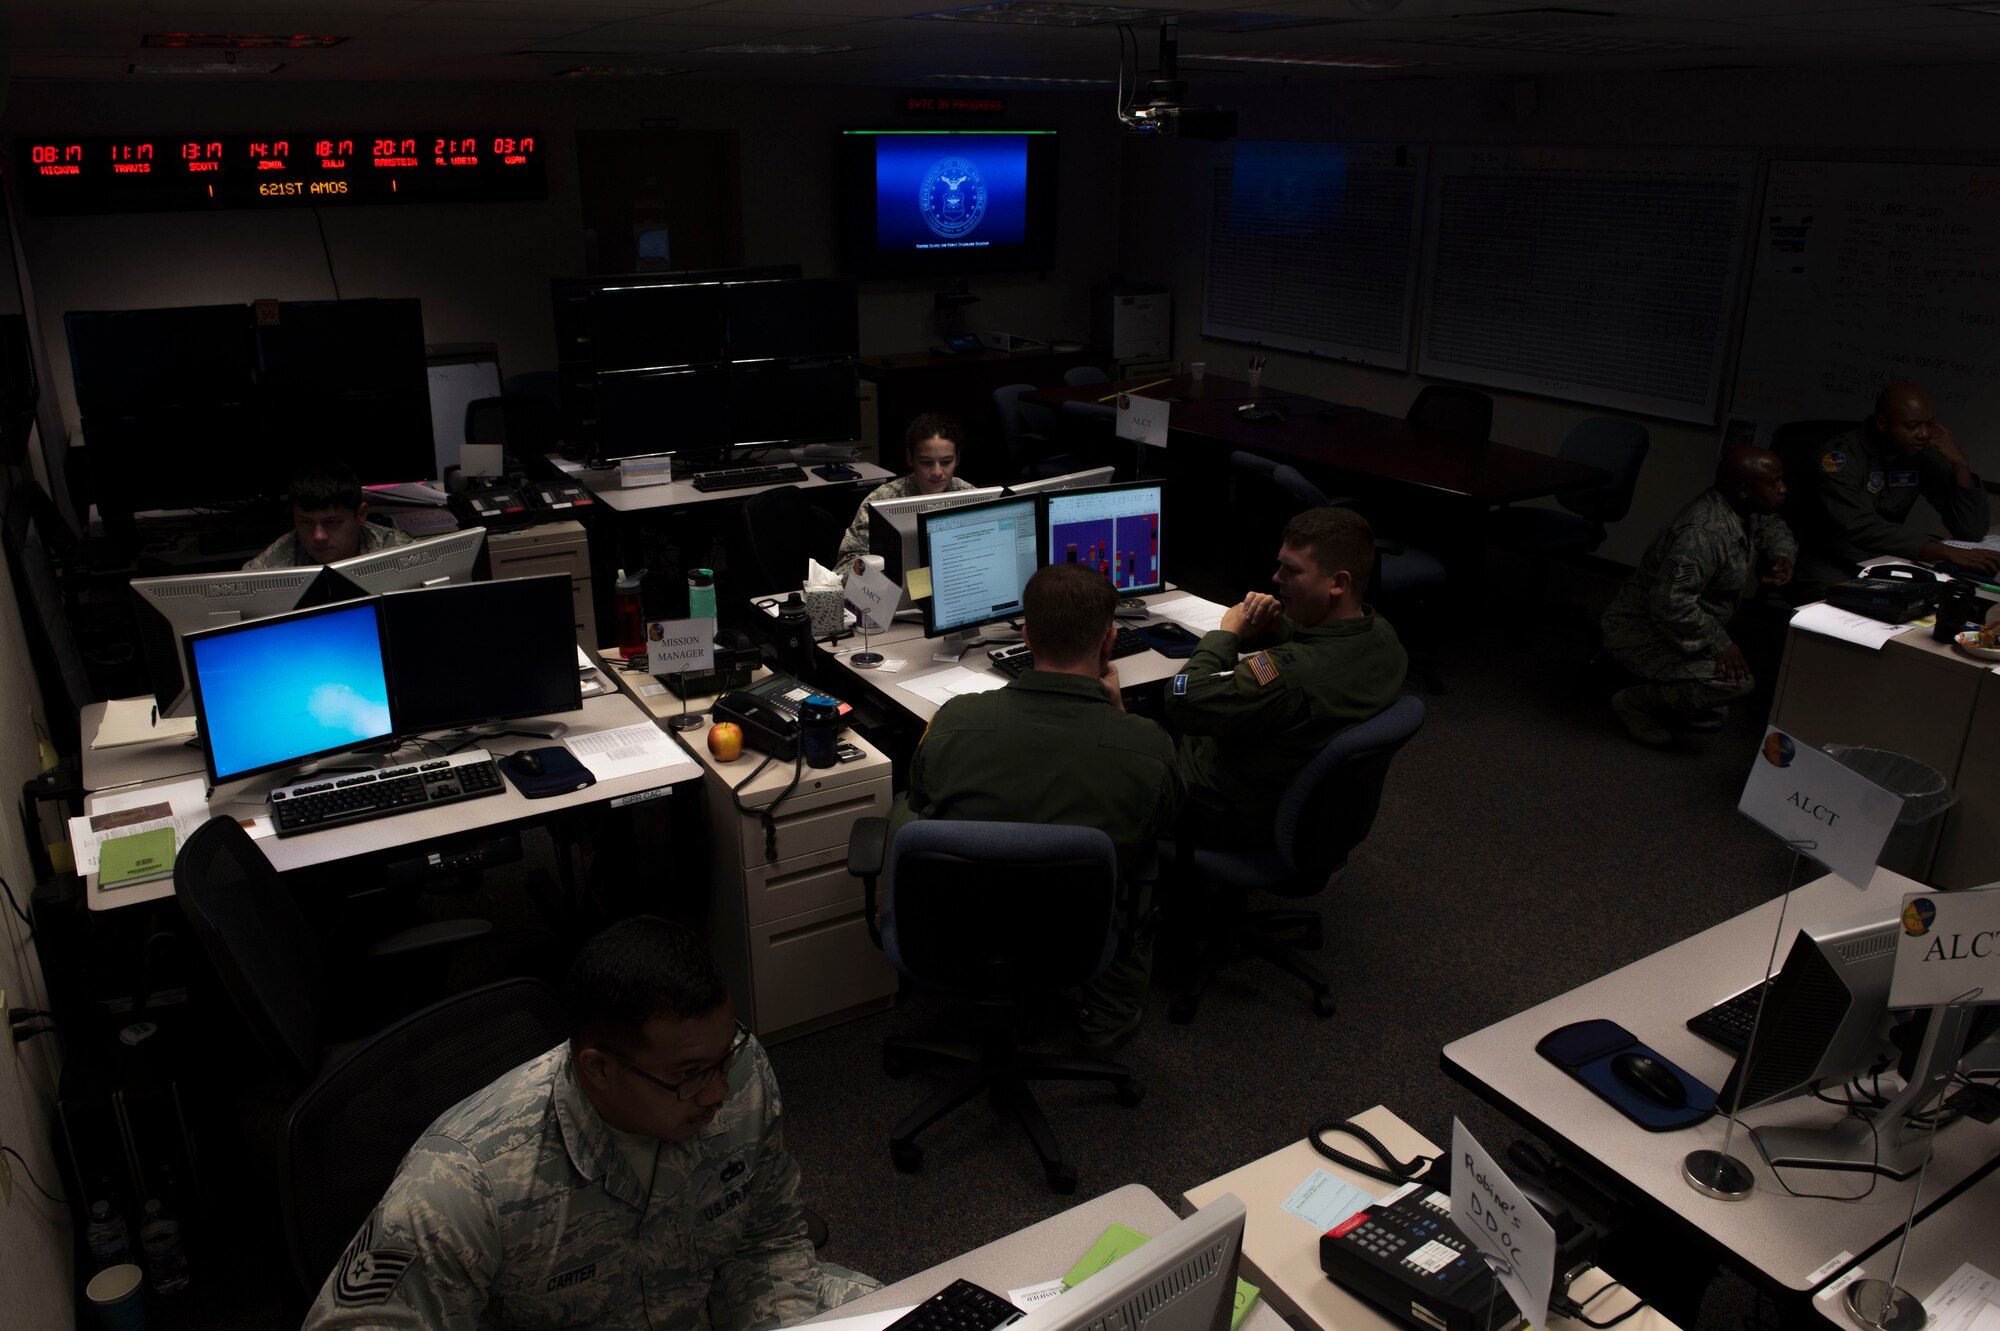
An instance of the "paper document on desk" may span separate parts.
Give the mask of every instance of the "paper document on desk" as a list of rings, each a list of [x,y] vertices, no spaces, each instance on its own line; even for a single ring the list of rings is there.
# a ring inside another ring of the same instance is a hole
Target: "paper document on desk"
[[[1923,1302],[1930,1319],[1926,1331],[1970,1331],[1984,1319],[1992,1320],[1996,1303],[2000,1303],[2000,1280],[1967,1261]]]
[[[1337,1226],[1363,1208],[1376,1204],[1380,1200],[1373,1192],[1337,1179],[1323,1169],[1316,1168],[1281,1206],[1283,1210],[1302,1219],[1322,1233]]]
[[[1795,612],[1790,622],[1792,627],[1878,650],[1889,640],[1910,630],[1914,626],[1909,624],[1892,625],[1844,610],[1825,601],[1804,606]]]
[[[76,873],[94,875],[99,869],[101,844],[107,839],[160,828],[173,828],[177,850],[210,816],[204,779],[197,777],[173,783],[101,795],[95,800],[91,813],[68,820]]]
[[[1184,595],[1150,605],[1151,618],[1168,620],[1179,624],[1197,634],[1220,630],[1223,617],[1229,607],[1191,595]]]
[[[1942,543],[1948,546],[1961,548],[2000,551],[2000,533],[1991,533],[1980,541],[1947,540]]]
[[[685,764],[692,768],[693,764],[665,733],[648,721],[614,729],[568,736],[563,744],[599,782]]]
[[[102,720],[91,742],[92,751],[96,751],[156,740],[187,740],[196,734],[196,717],[160,718],[152,697],[139,697],[113,700],[106,703]]]
[[[906,682],[899,682],[896,686],[941,707],[953,697],[965,694],[981,692],[1004,687],[1008,681],[1005,677],[994,673],[975,671],[962,666],[952,666]]]

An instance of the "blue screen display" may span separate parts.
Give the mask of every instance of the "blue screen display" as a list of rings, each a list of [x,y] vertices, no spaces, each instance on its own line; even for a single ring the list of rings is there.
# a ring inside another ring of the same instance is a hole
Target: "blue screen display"
[[[205,736],[217,781],[380,739],[392,733],[389,699],[374,603],[265,623],[244,630],[189,640],[190,654],[199,689]]]
[[[1027,235],[1028,138],[1020,134],[943,134],[883,135],[875,139],[877,246],[884,250],[917,251],[984,248],[1023,245]]]

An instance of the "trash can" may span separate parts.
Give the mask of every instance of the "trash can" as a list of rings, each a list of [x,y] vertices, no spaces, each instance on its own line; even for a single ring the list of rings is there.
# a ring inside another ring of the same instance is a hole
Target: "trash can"
[[[1958,798],[1942,774],[1929,765],[1901,754],[1862,745],[1828,744],[1824,750],[1844,765],[1903,798],[1904,803],[1877,863],[1914,880],[1927,882],[1945,816]]]

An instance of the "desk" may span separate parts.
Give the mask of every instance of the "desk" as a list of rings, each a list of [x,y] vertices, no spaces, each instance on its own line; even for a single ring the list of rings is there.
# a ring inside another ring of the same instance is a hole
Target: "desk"
[[[1128,1184],[844,1305],[814,1320],[823,1321],[917,1304],[961,1277],[1003,1296],[1009,1291],[1061,1277],[1112,1223],[1123,1224],[1150,1236],[1158,1236],[1177,1222],[1176,1214],[1149,1189],[1139,1184]],[[1243,1331],[1286,1331],[1283,1321],[1260,1300],[1244,1322]]]
[[[598,782],[585,790],[529,801],[509,784],[497,795],[432,807],[285,838],[269,837],[257,841],[268,860],[281,872],[404,847],[472,830],[536,821],[558,812],[657,791],[700,775],[700,766],[684,755],[664,769]],[[581,713],[563,713],[571,737],[650,721],[625,695],[613,693],[585,699]],[[171,879],[101,893],[93,875],[87,881],[87,902],[92,910],[114,909],[174,895]],[[549,742],[528,736],[495,736],[486,747],[496,757]],[[233,814],[247,816],[260,809],[255,801],[226,806]],[[201,771],[199,750],[185,750],[195,756],[195,771]],[[84,805],[89,813],[97,796],[93,794]]]
[[[1776,898],[1672,946],[1444,1047],[1441,1061],[1446,1072],[1551,1143],[1586,1171],[1607,1178],[1693,1238],[1720,1249],[1724,1260],[1773,1292],[1800,1294],[1816,1289],[1857,1255],[1872,1250],[1905,1222],[1914,1183],[1880,1178],[1865,1199],[1850,1202],[1789,1197],[1740,1129],[1731,1150],[1755,1175],[1755,1192],[1739,1203],[1718,1202],[1697,1193],[1681,1179],[1681,1161],[1691,1149],[1719,1149],[1726,1125],[1719,1115],[1688,1130],[1648,1134],[1534,1052],[1536,1041],[1553,1029],[1588,1017],[1613,1019],[1700,1081],[1719,1088],[1734,1059],[1684,1028],[1684,1020],[1753,982],[1768,958],[1781,904]],[[1785,935],[1870,911],[1893,915],[1903,894],[1922,886],[1886,870],[1878,870],[1865,893],[1829,875],[1797,888],[1785,918]],[[1987,1167],[2000,1147],[2000,1128],[1966,1120],[1942,1130],[1923,1196],[1939,1198]],[[1746,1111],[1743,1125],[1829,1126],[1841,1111],[1805,1096]],[[1786,1169],[1785,1179],[1801,1191],[1859,1194],[1867,1186],[1865,1175]]]
[[[935,714],[939,705],[904,686],[957,667],[933,661],[937,641],[925,637],[921,626],[898,623],[887,633],[873,635],[868,647],[885,658],[884,666],[860,671],[846,665],[848,655],[863,648],[859,634],[832,644],[820,644],[818,650],[837,663],[854,680],[867,685],[896,706],[926,724]],[[1184,658],[1170,658],[1148,650],[1117,660],[1121,689],[1127,691],[1171,678],[1181,670]],[[1008,676],[992,665],[987,655],[995,643],[968,648],[957,665],[1004,681]],[[1169,590],[1142,598],[1150,605],[1176,599],[1187,593]],[[1118,620],[1122,626],[1137,627],[1148,621]]]
[[[1246,1204],[1243,1277],[1261,1287],[1263,1300],[1300,1331],[1401,1331],[1407,1324],[1393,1320],[1327,1278],[1319,1264],[1319,1231],[1300,1218],[1282,1210],[1282,1205],[1316,1168],[1379,1196],[1389,1191],[1387,1186],[1322,1157],[1303,1139],[1184,1193],[1181,1208],[1185,1215],[1231,1192]],[[1438,1155],[1440,1149],[1386,1108],[1377,1106],[1353,1117],[1399,1159]],[[1675,1324],[1649,1307],[1621,1325],[1632,1331],[1674,1331]],[[1589,1312],[1599,1322],[1626,1310],[1636,1300],[1629,1294],[1614,1291]],[[1611,1282],[1612,1277],[1594,1267],[1576,1279],[1570,1293],[1581,1300]],[[1553,1316],[1546,1331],[1587,1331],[1580,1322]],[[1352,1151],[1355,1144],[1343,1141],[1342,1148]]]
[[[1944,888],[1979,886],[2000,879],[2000,679],[1984,664],[1932,640],[1928,627],[1911,629],[1876,650],[1794,628],[1788,630],[1770,722],[1807,743],[1863,744],[1903,754],[1936,768],[1958,793],[1958,804],[1947,814],[1927,881]]]
[[[1169,401],[1170,432],[1209,445],[1225,462],[1227,451],[1246,450],[1311,470],[1320,469],[1397,485],[1486,507],[1602,485],[1611,478],[1601,469],[1529,450],[1486,441],[1467,442],[1415,428],[1402,419],[1265,387],[1262,398],[1284,406],[1289,418],[1281,421],[1245,421],[1235,410],[1251,397],[1248,383],[1215,376],[1205,377],[1198,397],[1193,379],[1179,376],[1146,390],[1145,396]],[[1095,401],[1118,387],[1139,387],[1146,380],[1130,380],[1121,385],[1039,390],[1023,399],[1058,407],[1063,401]]]
[[[1932,1212],[1915,1227],[1896,1283],[1921,1300],[1927,1298],[1965,1262],[1969,1260],[1989,1274],[2000,1274],[2000,1262],[1995,1259],[1994,1235],[2000,1231],[2000,1171],[1990,1174]],[[1887,1280],[1895,1266],[1901,1240],[1899,1234],[1827,1286],[1813,1300],[1822,1316],[1848,1331],[1857,1331],[1840,1296],[1852,1279],[1868,1277]]]
[[[686,508],[721,501],[746,499],[769,487],[749,487],[711,492],[698,490],[690,480],[678,479],[668,484],[655,484],[627,488],[621,485],[616,467],[600,471],[589,470],[556,454],[548,454],[547,461],[559,468],[568,479],[581,484],[613,511],[624,515],[658,509]],[[860,475],[852,480],[826,481],[811,472],[816,463],[801,463],[808,473],[806,481],[789,483],[795,488],[810,491],[824,488],[872,486],[897,474],[869,463],[850,464]]]

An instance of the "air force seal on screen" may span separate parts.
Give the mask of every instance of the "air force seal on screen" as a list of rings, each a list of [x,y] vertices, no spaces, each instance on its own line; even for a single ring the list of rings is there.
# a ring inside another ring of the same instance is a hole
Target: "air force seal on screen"
[[[946,239],[962,238],[972,232],[982,220],[987,204],[987,189],[983,178],[973,164],[956,156],[941,159],[932,165],[921,181],[918,205],[925,222],[934,233]]]

